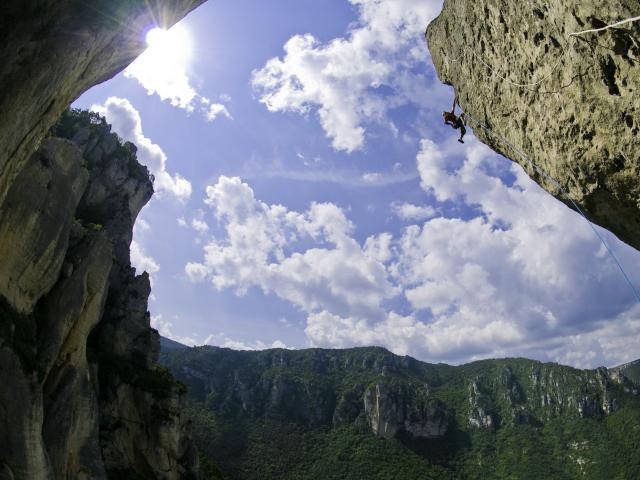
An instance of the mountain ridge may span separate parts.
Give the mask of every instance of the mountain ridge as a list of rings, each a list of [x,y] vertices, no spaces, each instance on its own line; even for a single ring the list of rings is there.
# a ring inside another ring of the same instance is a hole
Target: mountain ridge
[[[395,355],[381,347],[358,347],[350,349],[326,349],[242,351],[208,346],[162,352],[160,360],[187,388],[196,444],[201,452],[205,478],[254,479],[287,478],[315,478],[301,472],[322,472],[325,478],[537,478],[552,471],[554,478],[579,478],[582,470],[590,474],[585,478],[600,478],[605,468],[627,476],[640,474],[640,462],[633,459],[640,435],[632,425],[640,416],[639,389],[620,372],[601,367],[589,370],[519,358],[480,360],[463,365],[431,364],[408,357]],[[286,445],[297,454],[281,453],[282,458],[270,465],[273,445]],[[251,471],[273,471],[259,478]],[[531,457],[522,456],[523,449],[535,452]],[[487,457],[483,466],[476,465],[479,457]],[[572,447],[575,442],[586,442],[585,447]],[[401,477],[391,476],[396,469],[403,472]]]

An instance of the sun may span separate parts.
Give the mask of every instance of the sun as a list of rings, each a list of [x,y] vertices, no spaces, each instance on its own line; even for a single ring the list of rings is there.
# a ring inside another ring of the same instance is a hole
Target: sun
[[[192,101],[197,96],[196,92],[190,84],[188,74],[193,54],[193,46],[192,37],[188,29],[179,24],[168,30],[157,28],[150,29],[146,34],[147,49],[133,62],[128,66],[124,73],[125,77],[134,78],[146,89],[149,95],[157,93],[162,100],[169,100],[172,105],[188,109],[192,108]]]
[[[146,59],[147,64],[155,69],[162,68],[184,68],[191,58],[192,52],[192,44],[190,35],[187,29],[180,25],[176,25],[167,30],[158,27],[149,30],[146,36],[147,49],[143,54]]]

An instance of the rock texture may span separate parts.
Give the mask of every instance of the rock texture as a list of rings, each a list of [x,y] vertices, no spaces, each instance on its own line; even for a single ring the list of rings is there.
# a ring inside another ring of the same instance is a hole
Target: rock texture
[[[88,172],[83,166],[80,152],[70,141],[59,139],[48,139],[26,165],[14,182],[8,193],[0,213],[0,256],[3,260],[0,264],[0,293],[20,312],[27,313],[32,311],[38,299],[50,290],[57,281],[68,244],[73,217],[70,213],[75,211],[88,180]]]
[[[446,434],[452,419],[444,404],[435,398],[429,398],[428,388],[409,389],[406,385],[398,384],[389,384],[385,382],[379,382],[368,388],[364,396],[364,410],[372,430],[376,436],[386,438],[394,437],[402,432],[408,433],[417,438],[438,438]]]
[[[600,27],[639,14],[639,0],[607,0],[603,2],[571,0],[533,0],[525,3],[503,0],[445,0],[442,14],[428,26],[426,34],[433,61],[440,79],[455,88],[461,106],[472,118],[469,122],[478,138],[496,151],[520,164],[533,179],[549,192],[572,207],[569,197],[575,201],[594,222],[608,229],[636,249],[640,248],[640,144],[637,140],[640,126],[640,22],[632,23],[598,33],[570,36],[570,32]],[[478,120],[526,154],[546,173],[558,181],[568,196],[551,180],[537,171],[501,140],[478,126],[474,119]]]
[[[32,153],[49,128],[76,97],[92,86],[110,78],[128,65],[144,49],[144,32],[157,23],[164,27],[170,26],[205,0],[101,0],[97,1],[69,0],[4,0],[0,5],[0,116],[0,204]]]
[[[135,161],[135,146],[122,143],[98,117],[70,118],[56,130],[58,138],[43,138],[70,103],[88,88],[120,72],[144,49],[145,31],[154,26],[169,27],[205,0],[86,1],[82,0],[8,0],[0,3],[0,232],[0,410],[0,480],[137,478],[160,479],[197,478],[197,457],[190,440],[189,423],[182,412],[185,391],[156,362],[160,344],[157,333],[150,328],[147,307],[149,281],[146,275],[137,276],[128,261],[133,221],[154,190],[147,171]]]
[[[4,261],[0,271],[0,383],[0,470],[2,479],[95,479],[118,478],[174,479],[197,478],[198,459],[190,439],[190,424],[183,412],[186,391],[157,363],[160,336],[150,327],[147,303],[150,288],[147,274],[138,275],[130,265],[129,250],[135,218],[154,192],[148,170],[136,161],[134,145],[122,143],[100,116],[84,113],[66,113],[52,133],[73,139],[47,138],[26,163],[8,193],[1,214],[0,243]]]

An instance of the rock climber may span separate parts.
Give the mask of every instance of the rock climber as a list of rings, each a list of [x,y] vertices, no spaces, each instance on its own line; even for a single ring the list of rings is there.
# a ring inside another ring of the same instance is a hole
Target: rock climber
[[[443,111],[443,117],[446,125],[450,125],[455,129],[460,129],[460,137],[457,141],[464,144],[463,138],[466,133],[464,118],[463,112],[460,116],[456,116],[455,109],[457,101],[457,97],[455,96],[451,112]]]

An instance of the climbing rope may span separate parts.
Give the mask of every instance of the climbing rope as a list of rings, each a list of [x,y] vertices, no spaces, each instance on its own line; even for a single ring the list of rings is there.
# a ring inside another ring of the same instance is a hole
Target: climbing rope
[[[581,35],[587,33],[599,32],[625,24],[640,20],[640,16],[629,18],[601,28],[585,30],[578,32],[574,32],[567,34],[570,36],[576,36]]]
[[[463,116],[471,120],[489,134],[497,138],[519,156],[536,171],[555,186],[572,205],[577,212],[582,216],[605,248],[611,258],[617,266],[634,295],[640,305],[640,294],[632,282],[619,260],[601,235],[577,203],[569,194],[565,188],[554,178],[533,162],[526,154],[516,147],[504,137],[496,133],[486,125],[475,118],[465,111]],[[496,76],[505,81],[517,87],[532,87],[537,85],[547,79],[553,74],[564,58],[567,52],[567,48],[562,48],[562,53],[549,73],[535,82],[527,83],[522,83],[514,82],[508,78],[499,74],[492,66],[485,62],[483,58],[476,53],[474,49],[468,48],[471,53]],[[575,38],[585,33],[598,32],[624,24],[640,20],[640,17],[632,17],[601,28],[569,33],[568,38]],[[458,56],[450,61],[454,63],[459,62],[465,52],[464,48]]]
[[[557,61],[549,73],[538,80],[530,83],[523,83],[515,82],[500,74],[496,69],[486,62],[484,60],[473,48],[467,47],[468,50],[486,67],[491,71],[493,75],[506,82],[516,87],[525,88],[535,87],[552,76],[555,71],[564,59],[567,52],[566,48],[562,47],[562,52]],[[640,20],[640,16],[626,19],[604,27],[595,29],[591,29],[578,32],[572,32],[566,35],[570,38],[574,38],[585,33],[598,32],[613,28],[628,23]],[[449,61],[453,63],[458,63],[460,59],[466,53],[464,48],[454,60]]]
[[[476,119],[468,113],[464,112],[464,117],[470,119],[489,134],[495,137],[511,149],[536,171],[557,187],[564,196],[572,205],[575,209],[585,220],[589,225],[608,253],[617,266],[634,295],[640,305],[640,294],[630,279],[623,266],[609,246],[590,220],[576,202],[572,198],[564,187],[554,178],[533,162],[526,154],[516,147],[503,136],[495,132],[482,122]]]

